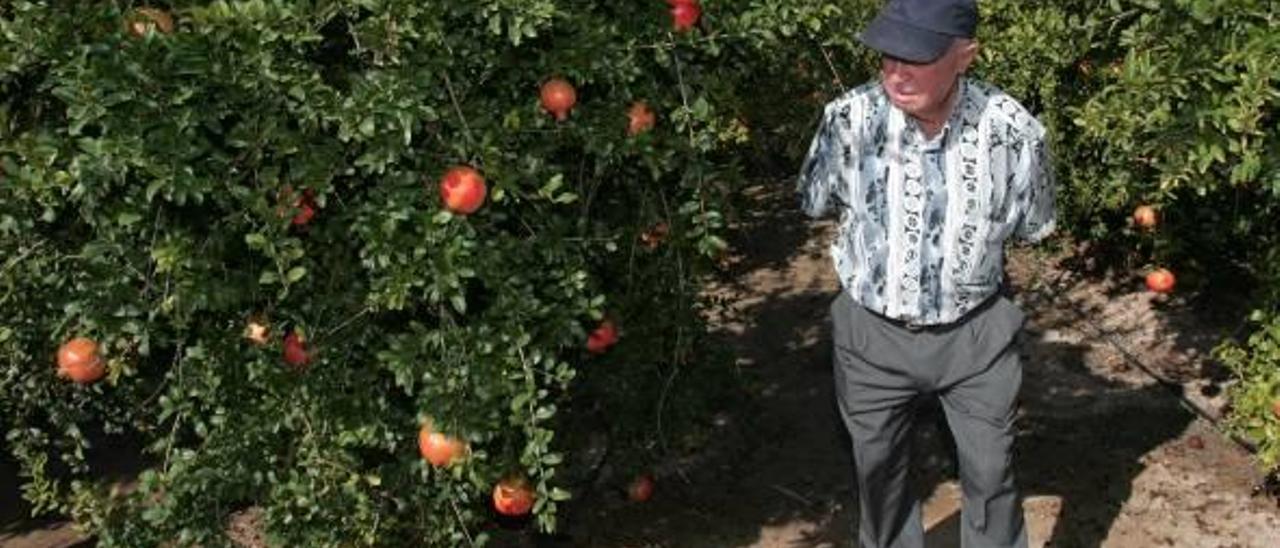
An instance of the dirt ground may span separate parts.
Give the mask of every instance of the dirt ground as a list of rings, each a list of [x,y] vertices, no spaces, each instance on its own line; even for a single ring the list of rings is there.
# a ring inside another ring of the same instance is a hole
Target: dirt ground
[[[1015,461],[1033,546],[1143,548],[1159,546],[1212,547],[1280,547],[1280,508],[1273,497],[1253,494],[1261,480],[1244,449],[1215,430],[1211,420],[1222,413],[1224,373],[1206,358],[1221,336],[1239,328],[1240,304],[1226,298],[1157,297],[1142,290],[1140,279],[1130,274],[1078,275],[1070,256],[1015,248],[1008,269],[1016,299],[1029,314],[1023,337],[1024,377]],[[656,494],[646,503],[628,503],[617,488],[589,490],[567,505],[564,532],[549,538],[518,531],[499,532],[497,546],[697,547],[851,547],[856,513],[849,441],[836,416],[831,375],[828,306],[838,287],[825,251],[834,226],[833,221],[809,221],[798,214],[785,183],[752,187],[727,277],[709,290],[732,304],[712,318],[718,335],[735,350],[738,369],[751,380],[750,408],[738,415],[721,417],[721,435],[699,453],[658,467]],[[930,547],[959,546],[960,502],[949,443],[939,408],[925,406],[916,429],[915,489],[924,501]],[[65,523],[13,524],[16,492],[0,485],[1,548],[72,546],[79,540]]]
[[[1015,459],[1033,546],[1141,548],[1163,546],[1208,547],[1280,547],[1280,508],[1274,498],[1253,494],[1261,479],[1244,449],[1214,429],[1212,421],[1222,413],[1224,373],[1206,358],[1223,334],[1236,331],[1242,305],[1227,298],[1193,300],[1152,296],[1133,273],[1081,276],[1071,256],[1028,249],[1012,249],[1007,269],[1015,297],[1030,317],[1023,333],[1024,379]],[[650,502],[629,503],[615,491],[579,499],[568,529],[561,537],[520,544],[617,547],[853,547],[856,513],[851,456],[833,403],[828,306],[838,287],[826,251],[835,222],[808,220],[797,212],[786,184],[752,188],[741,237],[735,242],[734,275],[711,290],[735,302],[725,315],[714,318],[718,331],[736,351],[738,366],[759,378],[752,412],[726,424],[723,437],[696,459],[668,465]],[[916,430],[915,488],[925,503],[929,547],[957,547],[961,503],[941,410],[925,407]]]

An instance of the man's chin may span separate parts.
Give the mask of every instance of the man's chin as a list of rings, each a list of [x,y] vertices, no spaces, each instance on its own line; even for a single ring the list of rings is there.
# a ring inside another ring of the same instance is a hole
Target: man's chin
[[[913,114],[919,111],[922,102],[920,98],[914,95],[904,96],[900,96],[890,93],[888,96],[892,104],[900,110],[908,114]]]

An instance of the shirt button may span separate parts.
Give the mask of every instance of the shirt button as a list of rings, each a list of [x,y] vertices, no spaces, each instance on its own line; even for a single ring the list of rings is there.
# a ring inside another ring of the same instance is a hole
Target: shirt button
[[[914,163],[907,163],[904,167],[904,171],[907,177],[914,179],[919,179],[922,175],[922,168],[918,164]],[[976,146],[974,150],[976,151]]]

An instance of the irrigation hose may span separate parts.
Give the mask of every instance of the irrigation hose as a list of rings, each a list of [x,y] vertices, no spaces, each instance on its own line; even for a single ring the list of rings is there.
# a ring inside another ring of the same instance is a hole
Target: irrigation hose
[[[1207,421],[1214,430],[1233,441],[1251,454],[1256,454],[1257,446],[1248,440],[1226,431],[1221,425],[1220,419],[1195,402],[1187,398],[1183,385],[1165,377],[1145,364],[1131,353],[1117,338],[1114,333],[1101,326],[1078,307],[1074,301],[1068,299],[1067,308],[1079,319],[1088,324],[1095,334],[1101,337],[1121,355],[1126,362],[1143,372],[1180,401],[1183,406]],[[1049,292],[1044,289],[1044,283],[1032,290],[1054,304],[1060,304],[1058,296],[1062,292]],[[1062,287],[1070,279],[1070,274],[1063,274],[1048,284],[1050,288]]]

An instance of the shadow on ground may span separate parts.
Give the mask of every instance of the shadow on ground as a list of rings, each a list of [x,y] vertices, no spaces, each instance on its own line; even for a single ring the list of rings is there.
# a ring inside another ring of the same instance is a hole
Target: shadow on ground
[[[752,404],[728,421],[721,437],[705,448],[702,457],[660,478],[653,499],[643,504],[627,502],[618,488],[582,491],[562,508],[563,532],[554,536],[532,535],[528,529],[497,531],[495,546],[703,547],[734,546],[852,546],[856,509],[849,441],[836,414],[833,397],[828,306],[837,289],[825,252],[832,222],[810,222],[797,213],[787,183],[749,191],[727,278],[718,289],[733,311],[717,321],[718,336],[736,352],[738,366],[751,378]],[[1025,299],[1035,329],[1024,333],[1024,379],[1015,464],[1024,495],[1060,497],[1062,507],[1048,541],[1053,547],[1099,546],[1128,498],[1133,480],[1144,468],[1142,458],[1155,447],[1180,435],[1193,419],[1162,386],[1125,384],[1097,375],[1089,366],[1091,340],[1068,342],[1046,334],[1071,328],[1071,315],[1040,315],[1051,302]],[[913,489],[922,499],[956,475],[949,440],[937,406],[925,405],[917,422]],[[12,463],[0,461],[0,521],[8,532],[25,509],[19,502]],[[961,515],[949,514],[930,527],[930,546],[954,546]],[[43,525],[24,521],[24,531]]]
[[[0,548],[86,548],[95,545],[95,541],[76,531],[71,523],[61,516],[48,515],[31,517],[31,506],[21,496],[22,477],[17,463],[9,459],[7,447],[0,447]],[[145,465],[141,457],[141,446],[133,441],[117,436],[106,436],[99,432],[87,432],[93,442],[87,460],[92,463],[91,474],[109,483],[126,484],[133,481]],[[58,467],[55,463],[50,465],[56,478]]]
[[[852,546],[856,515],[849,439],[840,425],[833,402],[828,306],[837,289],[824,253],[831,223],[812,223],[796,213],[786,185],[753,194],[757,203],[736,243],[735,279],[727,286],[742,304],[721,331],[741,363],[757,377],[752,407],[738,416],[722,442],[706,448],[707,456],[696,467],[660,480],[654,498],[643,504],[626,502],[619,491],[582,493],[568,505],[563,532],[555,537],[502,538],[499,545],[634,547],[641,546]],[[1045,339],[1045,330],[1070,328],[1066,319],[1023,333],[1025,376],[1015,456],[1023,495],[1059,497],[1062,507],[1048,542],[1050,546],[1100,546],[1129,496],[1133,480],[1144,468],[1142,457],[1160,444],[1178,437],[1194,419],[1159,385],[1135,387],[1095,375],[1086,364],[1090,345]],[[917,423],[913,489],[923,499],[955,475],[951,444],[938,406],[925,405]],[[930,546],[958,546],[959,513],[941,517],[929,530]],[[1027,308],[1033,319],[1044,302],[1028,301]]]

